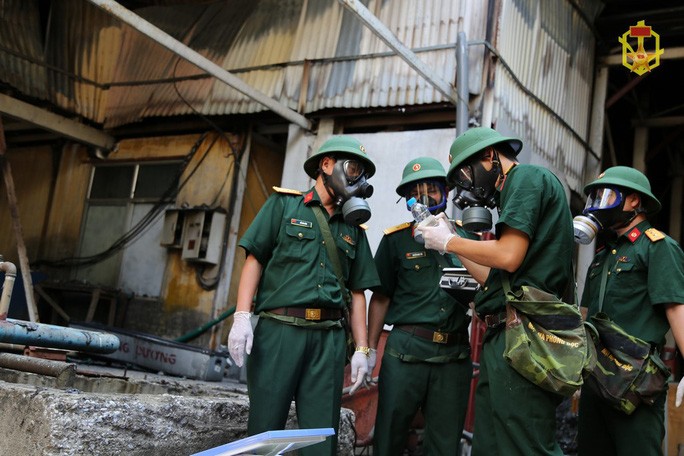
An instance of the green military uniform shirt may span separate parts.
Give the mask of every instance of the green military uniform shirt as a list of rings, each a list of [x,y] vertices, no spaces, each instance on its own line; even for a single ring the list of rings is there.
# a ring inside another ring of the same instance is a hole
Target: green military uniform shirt
[[[413,238],[413,223],[408,223],[396,227],[383,237],[376,252],[375,261],[381,284],[372,289],[390,298],[390,303],[384,322],[389,325],[416,325],[438,331],[463,335],[463,341],[456,345],[445,346],[411,336],[407,334],[395,343],[401,347],[393,347],[394,351],[400,351],[402,355],[409,355],[414,361],[443,359],[441,361],[465,358],[469,353],[469,344],[467,338],[467,328],[471,318],[466,315],[467,303],[459,303],[444,290],[439,285],[443,267],[462,267],[461,263],[455,255],[449,254],[443,256],[444,265],[440,265],[439,253],[427,249]],[[460,229],[460,235],[473,237]]]
[[[423,450],[425,454],[446,455],[457,453],[466,416],[472,373],[467,329],[470,319],[466,314],[467,303],[459,303],[439,286],[443,267],[462,266],[456,256],[449,254],[442,256],[413,239],[413,223],[406,223],[386,230],[376,253],[375,260],[381,282],[374,290],[390,298],[390,303],[385,316],[385,323],[395,325],[385,344],[379,379],[377,414],[375,422],[373,454],[380,456],[395,456],[403,453],[411,422],[420,409],[424,419]],[[455,337],[455,344],[444,345],[400,329],[400,324],[424,329],[449,333],[449,338]]]
[[[328,256],[321,232],[311,206],[321,204],[320,198],[313,188],[303,195],[277,193],[270,196],[238,244],[256,258],[263,267],[262,275],[256,296],[255,313],[281,307],[317,307],[342,308],[345,304],[336,275]],[[344,222],[341,212],[338,207],[329,220],[330,230],[337,246],[345,284],[349,290],[362,290],[379,284],[367,238],[362,228],[348,225]]]
[[[609,262],[608,276],[602,310],[628,333],[636,337],[657,345],[662,345],[669,325],[663,304],[674,303],[684,303],[684,254],[680,246],[670,237],[661,233],[653,228],[648,221],[643,221],[634,228],[608,243],[598,251],[588,270],[581,306],[588,307],[588,315],[594,315],[598,310],[601,279],[605,262]]]
[[[522,285],[532,286],[555,295],[560,298],[572,291],[567,289],[573,282],[572,258],[574,253],[574,240],[571,215],[562,185],[556,176],[545,168],[533,165],[517,164],[507,174],[502,188],[498,194],[500,213],[496,226],[496,236],[500,237],[503,225],[522,231],[529,237],[530,243],[523,262],[515,272],[510,274],[511,288],[515,290]],[[502,286],[502,270],[492,268],[483,290],[475,299],[476,310],[480,316],[502,312],[505,307],[504,293]]]
[[[598,311],[599,297],[604,266],[609,267],[602,310],[629,334],[659,346],[664,345],[664,337],[669,328],[664,305],[669,303],[684,304],[684,254],[680,246],[671,238],[652,228],[646,219],[622,235],[608,242],[600,248],[588,270],[581,304],[588,309],[588,314],[593,315]],[[662,443],[665,433],[665,393],[661,394],[652,405],[641,404],[630,416],[614,409],[591,389],[583,389],[580,401],[578,428],[578,454],[593,456],[632,454],[645,455],[662,455]]]
[[[505,346],[505,333],[500,325],[497,330],[487,332],[480,357],[480,368],[475,401],[475,429],[485,429],[482,433],[476,431],[472,451],[472,455],[561,455],[562,451],[555,437],[555,411],[562,397],[538,387],[511,368],[503,357]],[[571,215],[562,185],[555,175],[545,168],[532,165],[518,164],[508,171],[498,193],[500,214],[495,233],[499,238],[504,225],[525,233],[530,240],[524,260],[515,272],[509,274],[512,290],[526,284],[561,297],[574,282],[571,260],[574,252],[574,240]],[[476,309],[479,315],[496,314],[505,310],[505,299],[502,287],[502,270],[492,268],[483,291],[476,296]]]

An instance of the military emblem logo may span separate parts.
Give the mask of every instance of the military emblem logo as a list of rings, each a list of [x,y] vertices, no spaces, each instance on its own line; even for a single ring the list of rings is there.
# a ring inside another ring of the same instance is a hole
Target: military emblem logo
[[[421,165],[418,163],[417,163],[412,166],[412,170],[415,172],[419,171],[421,169]]]
[[[626,67],[640,76],[650,71],[660,65],[660,58],[665,50],[660,48],[660,39],[659,34],[652,30],[651,26],[646,26],[644,20],[637,22],[637,25],[629,27],[629,31],[625,32],[618,40],[622,45],[622,64]],[[645,50],[644,42],[648,39],[654,39],[654,48],[652,53]],[[637,45],[636,52],[628,41],[629,38],[637,38]]]

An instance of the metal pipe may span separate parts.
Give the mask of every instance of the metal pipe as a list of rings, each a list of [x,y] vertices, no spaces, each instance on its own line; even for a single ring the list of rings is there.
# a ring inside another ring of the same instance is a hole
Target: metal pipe
[[[76,366],[74,363],[67,363],[59,361],[37,358],[7,353],[0,353],[0,367],[39,374],[58,378],[63,377],[75,376]]]
[[[11,319],[0,320],[0,342],[4,342],[36,346],[96,353],[112,353],[119,349],[120,343],[119,339],[116,335],[105,333],[23,321]]]
[[[221,81],[266,107],[287,120],[298,125],[303,128],[310,131],[312,127],[311,122],[305,117],[265,94],[257,90],[229,72],[155,26],[113,0],[89,0],[89,1],[155,41],[184,59],[209,73]]]
[[[0,256],[0,271],[5,272],[5,278],[3,283],[2,292],[0,299],[0,320],[5,320],[7,317],[13,288],[16,277],[16,266],[12,263],[3,261]]]
[[[456,132],[457,136],[463,133],[468,129],[469,109],[468,102],[469,98],[468,77],[468,45],[465,32],[458,32],[456,55],[457,64],[456,85],[458,97],[456,105]]]

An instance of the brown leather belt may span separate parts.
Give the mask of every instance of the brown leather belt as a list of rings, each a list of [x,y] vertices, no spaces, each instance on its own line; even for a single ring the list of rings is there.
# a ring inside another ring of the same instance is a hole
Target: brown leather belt
[[[503,311],[495,314],[485,315],[483,320],[488,328],[493,328],[497,327],[506,323],[507,315],[506,311]]]
[[[279,307],[281,308],[269,309],[264,311],[285,316],[291,316],[312,321],[334,320],[338,320],[343,317],[341,309],[327,308],[312,308],[290,307]]]
[[[435,331],[415,325],[395,325],[394,328],[423,339],[428,340],[434,343],[446,345],[455,345],[468,339],[463,335],[459,333],[451,333],[439,331]]]

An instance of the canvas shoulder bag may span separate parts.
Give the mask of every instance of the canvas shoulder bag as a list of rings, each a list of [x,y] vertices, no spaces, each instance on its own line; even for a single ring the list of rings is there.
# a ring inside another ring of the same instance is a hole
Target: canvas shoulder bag
[[[505,294],[507,317],[505,331],[505,344],[504,357],[510,366],[527,379],[541,388],[565,396],[570,396],[583,385],[583,371],[593,363],[593,353],[578,307],[561,300],[554,295],[530,286],[523,286],[515,292],[511,290],[508,274],[504,273],[502,282]]]
[[[597,365],[586,378],[587,385],[612,407],[629,415],[642,403],[651,405],[666,389],[670,372],[661,359],[656,349],[647,342],[631,335],[602,312],[608,273],[609,262],[606,261],[603,268],[599,293],[598,312],[590,318],[586,325],[591,329],[590,333],[597,353]]]

